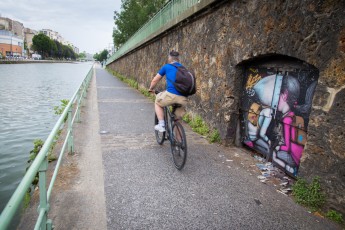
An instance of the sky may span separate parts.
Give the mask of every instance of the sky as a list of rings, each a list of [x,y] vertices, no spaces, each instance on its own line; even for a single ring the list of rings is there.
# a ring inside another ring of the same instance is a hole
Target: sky
[[[1,17],[6,17],[23,23],[24,27],[39,31],[42,29],[50,29],[59,33],[64,39],[69,41],[78,48],[80,52],[85,52],[93,54],[111,46],[113,42],[112,35],[114,24],[114,11],[120,11],[121,7],[121,0],[0,0],[0,11]]]

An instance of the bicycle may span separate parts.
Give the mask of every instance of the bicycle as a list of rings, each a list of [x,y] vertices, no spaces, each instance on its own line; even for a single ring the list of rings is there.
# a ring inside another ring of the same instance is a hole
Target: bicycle
[[[165,126],[166,132],[160,132],[155,129],[155,134],[157,142],[161,146],[165,140],[169,140],[170,142],[172,156],[173,162],[176,168],[180,171],[184,166],[186,161],[187,155],[187,144],[185,132],[183,127],[179,121],[175,116],[175,110],[182,105],[177,104],[172,104],[174,105],[164,107],[164,116]],[[154,126],[158,124],[158,118],[155,112]],[[155,91],[155,95],[159,93],[159,91]]]

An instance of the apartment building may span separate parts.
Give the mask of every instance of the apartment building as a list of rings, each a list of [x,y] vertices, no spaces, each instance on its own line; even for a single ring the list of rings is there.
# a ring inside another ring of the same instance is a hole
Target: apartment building
[[[10,31],[4,30],[0,30],[0,52],[2,57],[6,57],[4,56],[11,57],[20,57],[24,56],[25,52],[24,51],[24,41],[21,37],[17,36]]]
[[[39,31],[44,34],[50,38],[50,39],[55,40],[61,43],[65,42],[64,41],[63,37],[57,32],[50,29],[43,29]]]
[[[25,41],[27,45],[28,51],[29,49],[29,54],[27,55],[31,56],[34,52],[32,49],[32,44],[33,44],[32,40],[35,35],[39,33],[35,30],[29,29],[30,28],[25,28],[24,31],[25,37]]]
[[[79,53],[79,49],[70,42],[66,40],[57,32],[50,29],[43,29],[39,31],[44,34],[50,38],[50,39],[55,40],[59,42],[64,45],[66,45],[72,47],[73,51],[78,54]]]
[[[0,52],[2,57],[9,56],[19,57],[24,56],[25,53],[24,48],[24,27],[22,23],[4,17],[0,17]]]

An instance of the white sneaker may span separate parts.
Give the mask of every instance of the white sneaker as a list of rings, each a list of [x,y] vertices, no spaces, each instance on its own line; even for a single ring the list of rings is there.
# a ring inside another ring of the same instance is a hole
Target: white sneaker
[[[154,129],[157,131],[161,132],[165,132],[166,131],[164,126],[162,126],[158,124],[156,125],[155,125]]]

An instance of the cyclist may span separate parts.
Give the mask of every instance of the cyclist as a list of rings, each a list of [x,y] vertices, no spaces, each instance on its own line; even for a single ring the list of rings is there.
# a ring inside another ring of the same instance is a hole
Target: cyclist
[[[185,111],[185,107],[187,103],[187,98],[177,91],[173,84],[174,81],[175,83],[177,68],[170,64],[178,66],[183,66],[179,62],[179,52],[172,50],[168,56],[168,64],[163,65],[151,82],[149,90],[151,93],[160,80],[166,75],[166,90],[160,93],[156,96],[155,105],[155,110],[159,123],[155,125],[154,129],[160,132],[165,132],[164,110],[163,107],[168,106],[174,104],[180,104],[181,106],[176,109],[175,114],[176,118],[179,119],[184,115]]]

